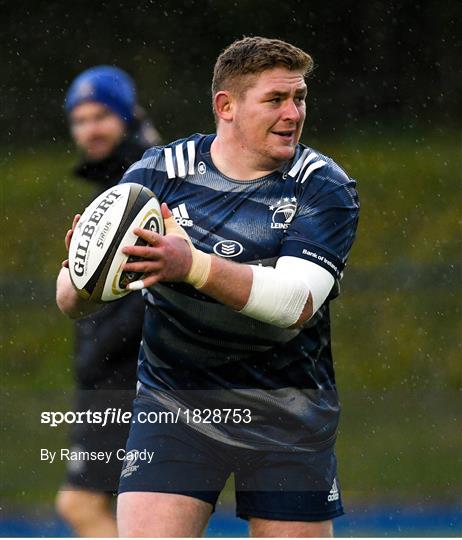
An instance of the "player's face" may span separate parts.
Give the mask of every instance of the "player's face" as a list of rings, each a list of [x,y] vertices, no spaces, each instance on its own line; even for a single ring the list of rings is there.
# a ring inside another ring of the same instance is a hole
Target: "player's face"
[[[120,142],[124,135],[125,129],[125,125],[121,118],[112,112],[102,104],[94,102],[87,102],[79,105],[72,110],[70,118],[71,133],[77,146],[84,152],[89,159],[94,160],[100,160],[109,156],[113,150]]]
[[[263,72],[255,77],[255,82],[235,104],[235,120],[234,125],[241,143],[261,161],[261,166],[265,161],[272,167],[276,168],[283,162],[291,159],[294,155],[296,146],[300,138],[306,114],[305,98],[307,93],[307,89],[302,72],[289,70],[282,67],[278,67]]]

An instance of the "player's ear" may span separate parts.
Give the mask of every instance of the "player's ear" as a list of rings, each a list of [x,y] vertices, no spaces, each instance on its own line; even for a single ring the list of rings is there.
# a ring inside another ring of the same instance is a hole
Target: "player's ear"
[[[223,120],[228,121],[232,120],[233,116],[233,99],[231,93],[228,91],[220,91],[215,94],[214,99],[214,104],[215,112],[218,118]]]

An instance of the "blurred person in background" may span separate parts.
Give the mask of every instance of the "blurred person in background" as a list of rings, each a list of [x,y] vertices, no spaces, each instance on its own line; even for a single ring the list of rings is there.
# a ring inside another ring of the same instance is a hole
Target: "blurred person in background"
[[[95,187],[95,196],[118,183],[131,164],[140,159],[145,150],[160,141],[159,135],[136,102],[136,89],[133,81],[123,70],[110,66],[97,66],[84,71],[73,81],[66,96],[65,105],[72,138],[81,154],[80,160],[72,171],[78,178],[92,183]],[[110,304],[100,312],[77,321],[75,325],[75,352],[76,410],[103,411],[109,407],[131,412],[136,383],[136,367],[145,305],[139,292]],[[56,510],[80,536],[113,536],[117,534],[112,502],[117,488],[122,463],[113,456],[118,448],[125,448],[129,424],[110,424],[104,427],[94,424],[73,424],[70,436],[71,450],[86,451],[113,451],[110,463],[95,461],[69,461],[65,480],[56,499]]]

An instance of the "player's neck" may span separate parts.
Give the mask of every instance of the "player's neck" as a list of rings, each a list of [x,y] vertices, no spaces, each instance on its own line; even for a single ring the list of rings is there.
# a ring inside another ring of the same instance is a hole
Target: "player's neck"
[[[235,180],[246,181],[257,179],[272,173],[278,168],[277,163],[273,166],[260,166],[254,156],[241,147],[238,141],[217,134],[211,146],[211,158],[216,168],[224,175]]]

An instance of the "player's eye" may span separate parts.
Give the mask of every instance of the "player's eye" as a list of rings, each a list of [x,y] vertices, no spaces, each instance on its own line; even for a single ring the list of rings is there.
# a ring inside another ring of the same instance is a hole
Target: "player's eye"
[[[269,100],[272,103],[279,103],[281,102],[281,98],[280,97],[276,97]]]

